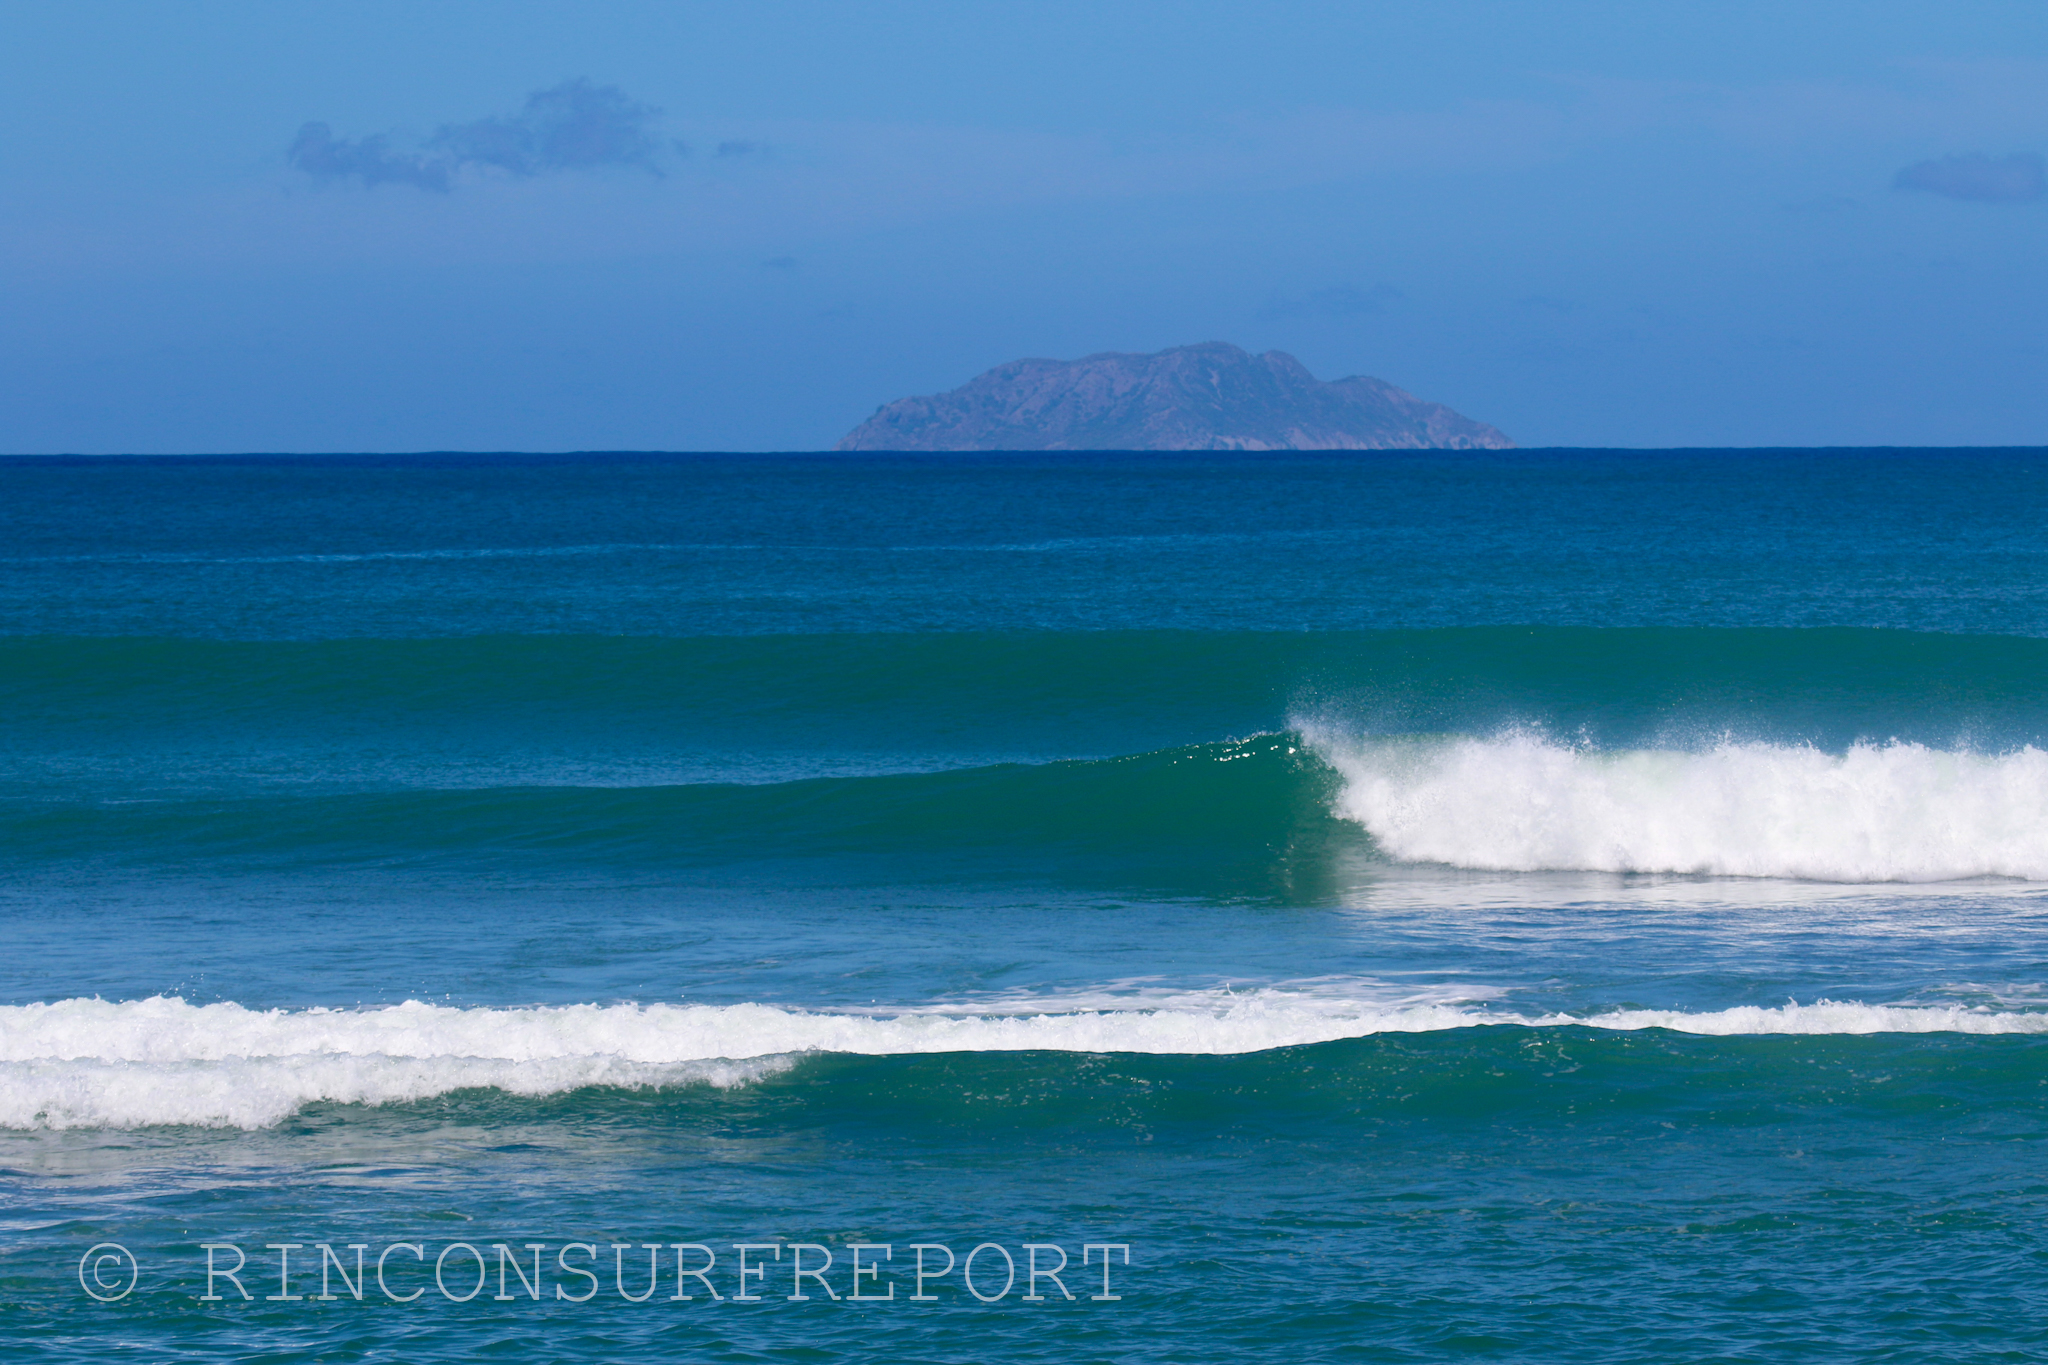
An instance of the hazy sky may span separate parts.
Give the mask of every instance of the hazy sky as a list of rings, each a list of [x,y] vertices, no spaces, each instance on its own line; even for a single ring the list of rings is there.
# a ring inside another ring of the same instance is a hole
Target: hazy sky
[[[1294,353],[1322,378],[1370,373],[1501,427],[1524,445],[2048,444],[2048,6],[2026,0],[1283,3],[1120,0],[908,3],[93,3],[0,3],[0,451],[821,449],[890,398],[954,387],[994,363],[1217,340]]]

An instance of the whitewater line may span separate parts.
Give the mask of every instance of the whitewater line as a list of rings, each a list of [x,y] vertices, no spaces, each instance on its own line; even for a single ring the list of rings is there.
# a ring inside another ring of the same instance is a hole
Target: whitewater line
[[[192,1125],[248,1129],[269,1127],[314,1102],[385,1105],[480,1087],[535,1097],[594,1087],[740,1086],[776,1076],[810,1053],[881,1056],[1032,1051],[1174,1055],[1237,1055],[1387,1033],[1422,1033],[1487,1026],[1621,1030],[1665,1029],[1699,1035],[2048,1034],[2048,1014],[1967,1007],[1822,1001],[1713,1011],[1625,1010],[1580,1015],[1526,1014],[1454,1004],[1377,1005],[1264,991],[1241,996],[1219,993],[1213,1007],[968,1016],[913,1010],[885,1017],[787,1009],[773,1006],[591,1005],[464,1009],[416,1002],[358,1010],[251,1010],[232,1002],[199,1006],[167,996],[120,1003],[88,998],[0,1008],[0,1129]]]

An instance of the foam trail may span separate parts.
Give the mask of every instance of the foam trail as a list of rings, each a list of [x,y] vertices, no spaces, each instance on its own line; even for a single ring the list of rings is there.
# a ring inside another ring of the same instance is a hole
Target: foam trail
[[[270,1126],[313,1102],[385,1105],[483,1086],[534,1097],[596,1086],[742,1085],[785,1071],[799,1054],[821,1052],[877,1055],[1034,1050],[1171,1054],[1236,1054],[1392,1032],[1425,1032],[1489,1025],[1674,1030],[1699,1034],[2048,1033],[2048,1013],[1830,1002],[1704,1012],[1633,1010],[1583,1016],[1520,1014],[1456,1003],[1399,1003],[1269,990],[1243,995],[1215,991],[1182,1007],[961,1016],[941,1006],[883,1017],[802,1011],[757,1004],[455,1008],[415,1003],[361,1010],[254,1011],[232,1003],[195,1006],[175,997],[123,1002],[83,999],[0,1008],[0,1129],[196,1125],[248,1129]]]
[[[1911,743],[1859,744],[1839,755],[1795,744],[1727,743],[1702,751],[1596,751],[1529,734],[1433,741],[1348,740],[1304,726],[1313,748],[1345,779],[1335,813],[1364,825],[1384,852],[1399,860],[1508,871],[1565,870],[1783,877],[1843,882],[1929,882],[1988,876],[2048,880],[2048,752],[2032,747],[1998,755],[1942,750]]]
[[[1790,1003],[1776,1007],[1743,1006],[1708,1012],[1657,1010],[1619,1010],[1582,1016],[1546,1015],[1525,1021],[1538,1027],[1574,1025],[1620,1031],[1658,1028],[1705,1036],[1776,1035],[1867,1035],[1889,1033],[1958,1033],[1978,1035],[2048,1034],[2048,1012],[2003,1012],[1963,1006],[1880,1005],[1822,1000],[1809,1004]]]

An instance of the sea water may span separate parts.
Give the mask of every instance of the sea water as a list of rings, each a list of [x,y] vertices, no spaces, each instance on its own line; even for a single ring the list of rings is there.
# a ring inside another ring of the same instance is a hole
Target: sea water
[[[2048,1356],[2048,455],[2007,450],[1499,454],[288,458],[6,461],[0,470],[0,1346],[7,1360],[1405,1361],[1982,1360]]]

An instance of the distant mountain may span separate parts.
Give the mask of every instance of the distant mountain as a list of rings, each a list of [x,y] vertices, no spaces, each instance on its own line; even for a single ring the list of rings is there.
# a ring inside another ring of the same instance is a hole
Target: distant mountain
[[[840,451],[1443,449],[1509,449],[1514,443],[1499,430],[1368,376],[1319,382],[1293,357],[1277,350],[1255,355],[1227,343],[1211,342],[1149,354],[1101,353],[1070,362],[1030,358],[998,366],[948,394],[902,399],[884,406],[837,444]]]

